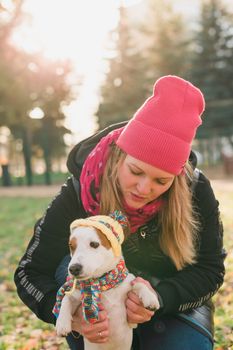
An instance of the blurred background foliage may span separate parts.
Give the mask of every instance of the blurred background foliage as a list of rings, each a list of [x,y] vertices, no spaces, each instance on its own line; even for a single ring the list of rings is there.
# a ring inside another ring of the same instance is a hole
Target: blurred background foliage
[[[119,6],[119,19],[117,27],[109,34],[108,53],[105,58],[107,70],[99,90],[99,103],[96,113],[97,128],[103,128],[113,123],[130,119],[141,104],[151,94],[154,81],[162,75],[175,74],[190,80],[202,90],[206,99],[206,108],[203,125],[198,132],[194,147],[203,166],[223,164],[225,172],[230,177],[233,173],[233,71],[232,67],[233,57],[233,6],[229,6],[222,0],[200,0],[199,12],[192,19],[182,14],[173,6],[175,2],[170,0],[144,0],[145,13],[139,18],[135,18],[132,7]],[[70,78],[74,72],[71,61],[50,61],[41,55],[27,53],[12,45],[10,38],[27,16],[22,10],[23,0],[12,0],[13,8],[10,12],[0,0],[0,158],[2,185],[23,184],[31,185],[37,181],[37,173],[43,173],[43,183],[50,184],[53,180],[53,173],[66,172],[65,159],[69,147],[65,141],[68,134],[72,132],[65,127],[65,117],[64,107],[80,97],[74,91]],[[78,84],[82,84],[82,79],[77,77]],[[80,116],[80,123],[84,117]]]

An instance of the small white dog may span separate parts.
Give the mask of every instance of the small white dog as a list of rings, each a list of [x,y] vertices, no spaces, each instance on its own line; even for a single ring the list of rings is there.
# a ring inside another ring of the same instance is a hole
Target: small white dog
[[[108,342],[100,344],[90,342],[84,338],[85,350],[130,350],[132,341],[132,329],[133,325],[128,324],[125,304],[127,293],[131,290],[137,294],[145,307],[152,310],[159,309],[159,304],[157,295],[143,283],[137,282],[132,287],[131,283],[136,277],[129,273],[125,266],[123,258],[121,254],[121,245],[124,239],[122,225],[124,224],[123,215],[115,211],[112,217],[99,215],[90,217],[86,219],[75,220],[71,225],[70,245],[71,253],[71,260],[68,267],[69,276],[67,282],[59,291],[57,295],[57,300],[53,312],[58,316],[56,326],[56,331],[59,336],[65,336],[72,331],[72,316],[80,304],[82,304],[83,315],[87,322],[93,323],[98,319],[99,303],[103,304],[109,316],[109,338]],[[65,288],[69,286],[71,290],[67,292]]]

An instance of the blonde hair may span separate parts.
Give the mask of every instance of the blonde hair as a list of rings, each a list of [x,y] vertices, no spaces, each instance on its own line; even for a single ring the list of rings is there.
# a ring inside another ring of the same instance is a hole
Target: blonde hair
[[[165,203],[162,209],[159,213],[159,222],[161,229],[160,237],[159,239],[161,248],[164,253],[171,258],[177,269],[180,270],[186,265],[195,263],[198,222],[195,212],[192,205],[192,195],[187,181],[187,177],[183,175],[177,175],[168,191],[163,196],[165,199]],[[121,201],[121,197],[117,174],[119,164],[125,159],[126,154],[113,143],[111,148],[101,181],[100,214],[107,215],[116,209],[124,211]],[[189,180],[192,176],[192,169],[190,165],[186,163],[185,170]]]
[[[119,186],[117,173],[119,164],[125,159],[126,155],[122,150],[113,143],[110,147],[111,148],[105,167],[102,178],[100,184],[100,214],[107,215],[111,212],[118,209],[124,212],[121,202]]]
[[[196,262],[196,255],[197,233],[199,226],[197,215],[192,204],[192,194],[187,182],[187,177],[182,174],[175,177],[172,185],[165,195],[166,199],[164,208],[159,213],[159,221],[162,231],[159,239],[161,248],[165,254],[167,254],[172,260],[179,271],[187,264],[192,264]],[[188,179],[192,178],[193,172],[190,165],[186,164],[185,169]]]

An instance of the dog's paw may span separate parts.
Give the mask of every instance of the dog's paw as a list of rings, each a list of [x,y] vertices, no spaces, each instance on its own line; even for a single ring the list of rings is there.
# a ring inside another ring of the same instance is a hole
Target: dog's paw
[[[67,336],[72,330],[71,323],[71,319],[69,320],[62,318],[59,317],[57,320],[56,325],[56,332],[58,336]]]
[[[139,298],[142,302],[145,308],[146,308],[152,311],[158,310],[160,306],[158,298],[155,292],[151,291],[145,284],[141,282],[138,282],[133,285],[132,290],[137,294]]]

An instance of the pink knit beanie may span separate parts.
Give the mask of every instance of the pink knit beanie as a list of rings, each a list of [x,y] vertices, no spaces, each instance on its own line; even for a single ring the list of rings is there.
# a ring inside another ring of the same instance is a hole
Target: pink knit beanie
[[[204,110],[205,102],[201,91],[189,82],[176,76],[164,76],[157,80],[154,86],[153,95],[145,101],[145,103],[140,107],[124,129],[117,141],[117,145],[128,154],[135,158],[175,175],[180,174],[185,164],[189,157],[192,141],[195,136],[197,128],[202,122],[200,117]]]

